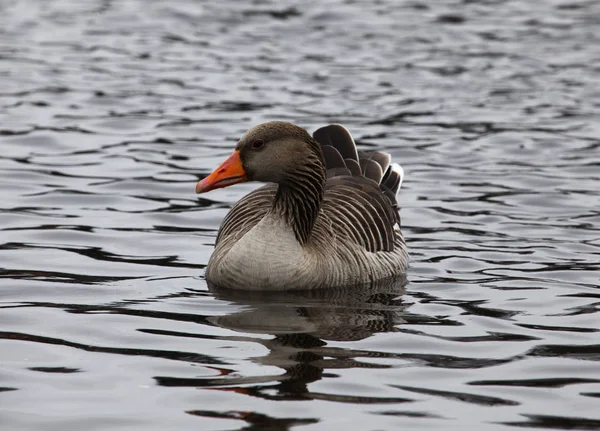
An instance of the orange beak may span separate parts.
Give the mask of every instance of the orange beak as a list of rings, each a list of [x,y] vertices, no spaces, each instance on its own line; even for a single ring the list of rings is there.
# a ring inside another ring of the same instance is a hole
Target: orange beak
[[[203,193],[219,188],[222,188],[248,180],[239,155],[239,151],[235,150],[223,163],[208,176],[197,183],[196,188],[196,194]]]

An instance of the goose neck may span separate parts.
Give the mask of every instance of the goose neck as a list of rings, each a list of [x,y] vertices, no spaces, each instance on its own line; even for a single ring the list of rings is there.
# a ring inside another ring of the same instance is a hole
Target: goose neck
[[[293,229],[295,236],[299,243],[303,245],[307,242],[309,238],[322,205],[326,176],[325,169],[322,163],[316,163],[315,166],[307,166],[299,169],[292,175],[284,181],[280,183],[275,198],[272,209],[273,212],[285,220],[288,225]]]

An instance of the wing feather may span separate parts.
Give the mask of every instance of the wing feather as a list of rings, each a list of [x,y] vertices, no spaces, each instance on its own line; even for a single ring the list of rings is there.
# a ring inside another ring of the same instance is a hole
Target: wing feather
[[[271,207],[278,186],[274,184],[268,184],[250,193],[238,201],[229,212],[224,219],[219,230],[216,241],[217,246],[221,242],[235,243],[239,239],[260,221],[266,214]]]
[[[393,227],[400,222],[396,194],[402,182],[403,172],[399,165],[391,163],[391,155],[380,151],[358,151],[351,135],[343,126],[335,124],[319,128],[312,136],[320,143],[325,154],[327,178],[322,215],[318,220],[315,227],[318,232],[325,232],[329,228],[337,236],[342,236],[368,251],[393,251],[398,237]]]

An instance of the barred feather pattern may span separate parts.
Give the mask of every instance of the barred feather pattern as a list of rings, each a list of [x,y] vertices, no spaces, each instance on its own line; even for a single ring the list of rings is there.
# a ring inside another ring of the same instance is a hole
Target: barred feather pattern
[[[318,218],[323,199],[326,177],[326,173],[322,157],[316,151],[311,159],[307,160],[294,171],[289,173],[284,183],[280,184],[275,196],[272,211],[285,219],[294,232],[296,238],[303,246],[308,241],[315,223]]]

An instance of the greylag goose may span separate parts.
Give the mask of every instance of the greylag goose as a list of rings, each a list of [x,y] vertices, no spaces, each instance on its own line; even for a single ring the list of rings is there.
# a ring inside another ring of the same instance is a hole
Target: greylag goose
[[[358,151],[351,135],[342,125],[331,125],[320,128],[311,136],[303,129],[287,122],[267,122],[248,130],[238,142],[232,155],[208,176],[197,183],[196,194],[247,181],[256,181],[270,183],[248,194],[234,205],[221,224],[213,253],[206,269],[205,279],[214,286],[248,290],[294,290],[338,287],[371,283],[402,276],[408,265],[408,253],[400,228],[400,220],[395,197],[403,178],[402,167],[391,162],[389,153]]]

